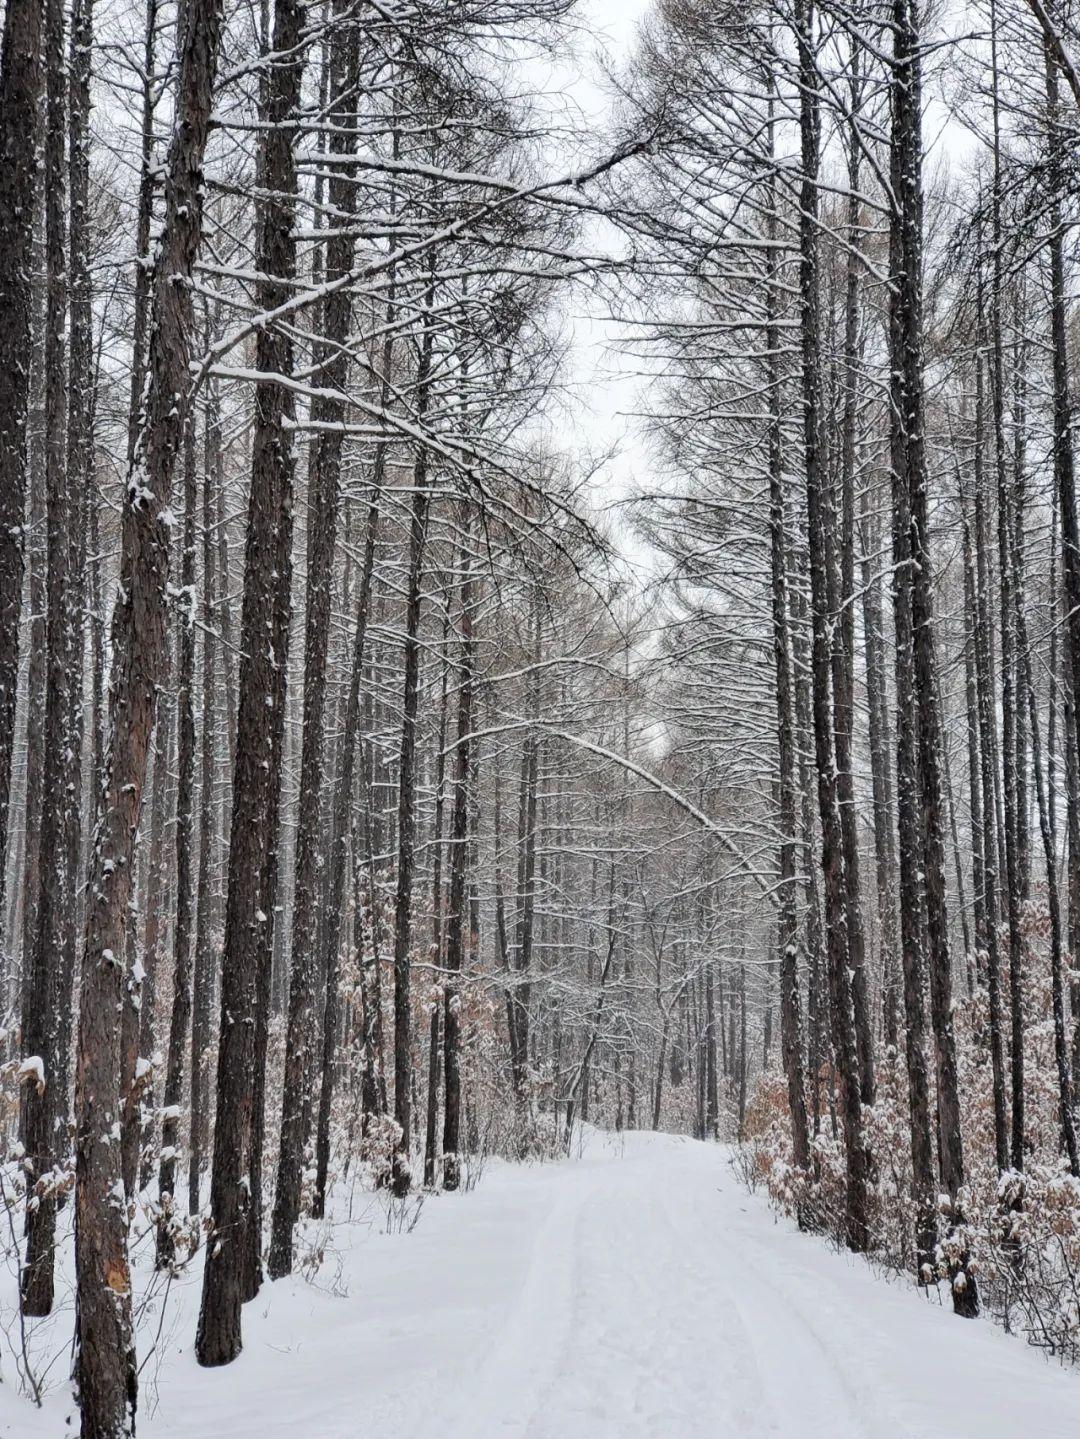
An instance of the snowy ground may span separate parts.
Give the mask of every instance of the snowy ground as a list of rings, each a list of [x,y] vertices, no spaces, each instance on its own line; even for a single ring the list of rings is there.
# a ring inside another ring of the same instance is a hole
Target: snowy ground
[[[491,1165],[475,1193],[428,1200],[412,1232],[388,1234],[382,1202],[363,1197],[367,1217],[334,1226],[331,1256],[314,1285],[299,1279],[268,1285],[245,1313],[245,1352],[234,1366],[209,1373],[196,1367],[191,1346],[201,1267],[171,1291],[158,1348],[144,1371],[139,1433],[147,1439],[367,1439],[392,1433],[400,1439],[812,1439],[1067,1439],[1080,1432],[1080,1376],[1063,1372],[986,1323],[965,1323],[781,1222],[736,1183],[722,1149],[664,1135],[590,1136],[584,1157],[546,1166]],[[72,1404],[56,1392],[39,1412],[14,1395],[9,1351],[3,1354],[0,1436],[36,1439],[73,1433]]]

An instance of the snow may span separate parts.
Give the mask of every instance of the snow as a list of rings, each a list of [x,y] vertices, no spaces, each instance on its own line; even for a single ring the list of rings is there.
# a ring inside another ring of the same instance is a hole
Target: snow
[[[24,1058],[19,1065],[17,1073],[19,1080],[31,1079],[40,1090],[44,1090],[46,1077],[44,1062],[41,1056],[33,1055]]]
[[[351,1222],[340,1193],[323,1266],[313,1284],[299,1277],[270,1285],[244,1310],[245,1352],[228,1368],[202,1372],[192,1353],[202,1260],[171,1286],[160,1346],[143,1369],[139,1439],[202,1439],[217,1432],[235,1439],[371,1439],[391,1432],[405,1439],[855,1439],[1073,1439],[1080,1410],[1080,1377],[1064,1372],[989,1324],[962,1321],[909,1286],[875,1277],[864,1263],[796,1230],[738,1184],[723,1149],[669,1136],[588,1134],[582,1157],[547,1165],[490,1164],[478,1189],[395,1212],[389,1199],[356,1192]],[[0,1385],[0,1435],[30,1439],[63,1433],[71,1401],[55,1393],[36,1411]],[[141,1359],[161,1318],[144,1319]]]

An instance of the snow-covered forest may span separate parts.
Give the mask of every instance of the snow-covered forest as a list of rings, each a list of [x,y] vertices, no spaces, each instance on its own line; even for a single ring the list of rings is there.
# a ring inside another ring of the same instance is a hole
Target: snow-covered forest
[[[1080,1405],[1080,551],[1074,424],[1080,392],[1080,7],[1072,0],[138,0],[4,0],[0,89],[0,1434],[156,1435],[749,1436],[922,1439],[1070,1434]]]

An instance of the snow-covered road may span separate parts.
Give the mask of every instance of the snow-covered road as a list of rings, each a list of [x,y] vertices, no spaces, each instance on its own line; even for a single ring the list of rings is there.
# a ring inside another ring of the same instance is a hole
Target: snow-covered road
[[[721,1149],[671,1137],[634,1134],[619,1138],[592,1136],[583,1158],[546,1166],[492,1166],[475,1193],[428,1201],[412,1234],[385,1235],[381,1209],[369,1225],[339,1225],[333,1242],[341,1252],[321,1273],[337,1294],[294,1280],[267,1287],[245,1314],[245,1354],[226,1371],[200,1371],[190,1352],[198,1273],[171,1303],[161,1347],[142,1377],[147,1413],[138,1428],[149,1439],[365,1439],[392,1434],[398,1439],[812,1439],[1066,1439],[1080,1433],[1080,1376],[1064,1373],[987,1324],[961,1322],[904,1287],[876,1280],[862,1263],[796,1232],[738,1185]],[[57,1396],[39,1416],[0,1393],[0,1434],[59,1434],[70,1407]]]

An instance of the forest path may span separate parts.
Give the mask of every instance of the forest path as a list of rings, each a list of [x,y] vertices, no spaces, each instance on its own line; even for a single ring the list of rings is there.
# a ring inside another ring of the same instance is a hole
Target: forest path
[[[905,1286],[876,1279],[863,1263],[795,1230],[737,1183],[722,1148],[669,1136],[633,1133],[622,1136],[588,1135],[584,1155],[560,1164],[523,1166],[493,1164],[475,1192],[426,1201],[412,1234],[387,1234],[385,1200],[358,1194],[351,1219],[339,1211],[316,1284],[297,1278],[267,1286],[245,1313],[245,1351],[235,1364],[217,1372],[197,1369],[191,1351],[202,1262],[172,1290],[157,1348],[142,1377],[141,1439],[377,1439],[763,1439],[1057,1439],[1080,1433],[1080,1376],[1064,1373],[988,1324],[962,1322]],[[40,1414],[31,1410],[0,1387],[0,1436],[63,1434],[71,1402],[55,1394]],[[146,1355],[161,1314],[144,1320],[139,1356]]]

